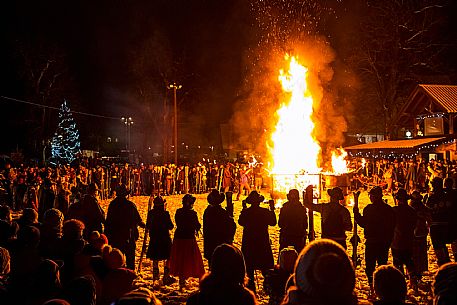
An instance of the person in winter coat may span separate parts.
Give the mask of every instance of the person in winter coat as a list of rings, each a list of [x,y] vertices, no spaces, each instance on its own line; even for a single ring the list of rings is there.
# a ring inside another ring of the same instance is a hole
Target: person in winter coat
[[[347,208],[339,203],[344,200],[344,195],[342,189],[338,187],[327,190],[330,197],[330,202],[325,204],[313,204],[312,199],[312,187],[306,189],[306,205],[312,210],[321,213],[322,225],[322,238],[327,238],[333,240],[338,243],[346,249],[347,249],[346,240],[346,231],[352,231],[352,223],[350,213]]]
[[[453,188],[454,180],[451,178],[446,178],[444,181],[444,185],[447,199],[448,198],[447,202],[450,206],[449,211],[450,215],[448,231],[448,243],[451,243],[451,247],[454,257],[454,261],[457,262],[457,189]]]
[[[139,238],[138,225],[145,229],[145,225],[134,203],[128,200],[126,197],[129,193],[124,184],[121,184],[116,191],[116,197],[109,205],[105,225],[105,233],[109,241],[112,246],[121,250],[126,256],[127,268],[134,270],[135,268],[135,258],[136,242]]]
[[[432,189],[432,193],[428,195],[424,201],[425,205],[431,210],[430,236],[437,260],[438,265],[442,265],[450,261],[448,250],[446,244],[450,243],[449,238],[449,227],[451,216],[452,199],[446,193],[443,188],[443,178],[436,177],[431,181]]]
[[[179,282],[180,290],[184,289],[186,285],[186,279],[190,277],[200,278],[205,272],[203,264],[202,256],[197,244],[196,237],[201,227],[197,213],[192,209],[197,198],[187,193],[182,200],[183,207],[177,210],[175,216],[176,229],[174,236],[170,258],[168,262],[170,270],[170,274],[179,277]]]
[[[97,191],[97,187],[95,183],[88,184],[87,193],[82,200],[82,220],[85,226],[84,236],[87,238],[91,232],[96,231],[103,234],[103,224],[105,221],[105,214],[103,210],[100,206],[96,197]]]
[[[284,305],[311,305],[315,304],[324,305],[357,305],[357,297],[354,292],[356,279],[353,266],[343,247],[334,241],[327,239],[321,239],[309,243],[300,254],[296,263],[293,278],[294,285],[289,288],[285,297],[282,303]]]
[[[393,240],[391,246],[394,266],[404,274],[404,265],[408,269],[408,274],[413,282],[416,281],[414,264],[413,259],[414,232],[417,222],[417,214],[415,210],[408,205],[409,196],[405,189],[399,189],[394,196],[397,206],[393,207],[396,218],[396,223]]]
[[[413,261],[415,270],[415,274],[419,282],[423,272],[428,271],[428,248],[427,237],[429,233],[429,224],[431,221],[431,212],[423,203],[423,198],[419,191],[413,191],[410,197],[411,197],[410,205],[415,211],[417,216],[417,220],[416,225],[414,230],[413,249]]]
[[[243,227],[242,250],[246,263],[247,274],[249,279],[248,288],[255,290],[254,274],[255,270],[260,270],[264,273],[267,269],[272,269],[274,265],[273,256],[269,237],[268,228],[270,226],[275,226],[277,222],[274,210],[274,203],[270,203],[270,209],[260,207],[260,203],[265,199],[256,191],[252,191],[243,203],[243,209],[240,214],[238,222]],[[251,205],[248,209],[246,203]]]
[[[377,264],[379,265],[383,265],[387,264],[389,248],[390,248],[394,233],[396,223],[395,212],[387,203],[382,200],[383,192],[381,188],[375,185],[369,192],[369,196],[372,203],[366,206],[363,211],[363,217],[359,210],[358,205],[354,205],[354,216],[357,224],[364,228],[365,244],[365,258],[366,268],[365,270],[370,286],[372,286],[373,278],[373,273]]]
[[[292,247],[281,249],[278,260],[279,264],[272,269],[267,271],[263,285],[265,291],[269,296],[269,305],[279,305],[282,301],[288,288],[287,284],[294,270],[295,263],[298,257],[298,252]]]
[[[56,197],[52,182],[49,178],[45,178],[39,190],[39,193],[38,212],[40,222],[42,220],[45,213],[48,209],[54,208],[55,197]]]
[[[204,275],[200,282],[199,291],[189,297],[186,304],[191,305],[256,305],[257,301],[255,295],[249,289],[245,288],[246,271],[243,256],[240,250],[233,246],[226,244],[222,244],[215,248],[211,261],[210,271]]]
[[[225,200],[225,195],[214,189],[213,189],[207,197],[207,200],[209,204],[205,210],[203,216],[203,226],[204,248],[204,257],[208,260],[208,264],[211,265],[211,258],[215,248],[223,243],[230,244],[232,243],[236,229],[236,225],[233,219],[225,209],[221,207],[221,203]]]
[[[280,228],[279,251],[289,246],[293,246],[297,252],[301,251],[305,245],[308,225],[308,219],[306,210],[300,201],[298,189],[291,189],[287,195],[288,201],[281,207],[279,217],[278,224]]]
[[[372,303],[375,305],[413,305],[410,303],[406,303],[405,301],[407,294],[407,287],[405,279],[403,273],[399,270],[393,266],[389,265],[385,265],[378,267],[374,273],[374,289],[378,300]]]
[[[171,242],[170,232],[174,227],[169,214],[165,207],[166,200],[160,196],[156,196],[153,200],[154,207],[148,213],[146,227],[149,231],[150,239],[146,256],[147,257],[152,260],[153,272],[153,281],[158,280],[159,278],[159,261],[168,260],[170,257],[172,241]],[[163,283],[166,284],[173,282],[169,274],[169,269],[165,261],[164,266]]]

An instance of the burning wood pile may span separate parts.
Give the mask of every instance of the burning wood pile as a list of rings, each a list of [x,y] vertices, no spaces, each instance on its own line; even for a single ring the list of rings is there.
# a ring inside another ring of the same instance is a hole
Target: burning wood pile
[[[280,70],[278,78],[284,92],[288,93],[288,99],[283,101],[276,113],[277,121],[274,131],[271,136],[270,155],[271,155],[270,170],[272,181],[272,198],[282,198],[290,189],[295,188],[302,192],[309,185],[313,185],[315,198],[321,198],[321,184],[323,176],[328,177],[324,180],[332,186],[347,186],[347,152],[340,148],[335,148],[332,152],[330,168],[323,169],[320,165],[322,151],[321,146],[314,136],[315,130],[319,126],[319,122],[315,122],[313,117],[314,103],[313,97],[308,87],[307,80],[308,69],[298,61],[296,57],[286,55],[286,59],[289,64],[288,71]]]

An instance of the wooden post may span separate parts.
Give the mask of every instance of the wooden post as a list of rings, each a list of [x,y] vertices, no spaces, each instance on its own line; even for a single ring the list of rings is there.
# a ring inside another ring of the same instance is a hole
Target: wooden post
[[[454,134],[454,124],[453,122],[454,116],[451,112],[449,115],[449,134]]]

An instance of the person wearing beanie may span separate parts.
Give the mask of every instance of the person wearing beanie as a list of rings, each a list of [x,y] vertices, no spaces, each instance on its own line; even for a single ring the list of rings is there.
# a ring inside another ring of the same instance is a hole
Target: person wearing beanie
[[[307,210],[306,210],[300,201],[300,196],[297,189],[291,189],[287,195],[288,201],[284,203],[280,210],[278,222],[278,226],[280,227],[279,250],[280,251],[285,248],[290,246],[294,247],[297,252],[301,251],[305,245],[308,226]]]
[[[407,287],[406,283],[405,278],[402,272],[393,266],[389,265],[384,265],[377,268],[373,275],[374,279],[373,282],[374,290],[378,299],[379,300],[374,301],[372,305],[413,305],[405,302],[406,297],[407,293]]]
[[[432,188],[432,192],[425,197],[424,202],[425,204],[431,211],[430,235],[433,248],[437,259],[438,265],[442,265],[450,261],[448,250],[446,244],[450,243],[449,236],[449,226],[451,219],[452,211],[451,213],[452,199],[443,189],[443,179],[439,177],[435,177],[431,182]]]
[[[378,266],[387,264],[389,248],[390,248],[392,241],[396,224],[396,217],[393,208],[386,203],[383,199],[383,190],[378,186],[374,186],[369,192],[369,196],[371,203],[366,206],[363,211],[363,215],[359,212],[359,208],[357,204],[353,207],[355,221],[364,229],[365,243],[365,271],[371,288],[372,286],[373,273],[377,263]]]
[[[116,194],[116,198],[110,202],[107,213],[105,224],[105,233],[109,241],[112,246],[118,248],[126,255],[128,269],[135,270],[135,259],[136,241],[138,240],[139,236],[138,226],[145,228],[145,223],[143,222],[135,204],[126,198],[129,192],[124,184],[122,184],[117,187]]]
[[[232,244],[236,229],[236,225],[233,219],[226,210],[220,205],[225,199],[224,193],[220,193],[216,189],[212,189],[207,198],[209,205],[205,210],[203,216],[203,226],[204,248],[204,257],[208,260],[208,264],[211,265],[211,258],[215,248],[222,244]]]
[[[346,231],[352,231],[352,223],[349,210],[340,203],[344,200],[344,195],[341,188],[337,187],[327,190],[330,199],[330,203],[320,204],[314,204],[312,197],[312,189],[310,186],[306,191],[306,196],[305,205],[311,210],[319,212],[321,215],[322,223],[321,221],[322,229],[322,238],[327,238],[333,240],[338,243],[346,249],[347,248],[346,241]]]
[[[396,205],[393,209],[396,216],[396,223],[393,240],[391,246],[394,266],[404,274],[405,274],[404,266],[406,266],[412,284],[415,285],[417,278],[415,275],[415,271],[413,259],[414,232],[417,222],[417,213],[412,207],[407,204],[410,197],[405,189],[400,188],[394,196]]]
[[[457,304],[457,263],[453,262],[452,263],[448,263],[441,266],[436,274],[435,279],[433,283],[434,305],[453,305]]]
[[[457,262],[457,189],[453,188],[454,184],[454,180],[449,177],[444,180],[444,188],[446,195],[447,200],[446,201],[449,206],[449,214],[450,212],[448,231],[448,238],[447,242],[450,243],[454,258],[454,262]]]
[[[277,222],[274,210],[274,202],[270,205],[270,209],[260,207],[260,203],[264,202],[264,197],[260,195],[257,191],[252,191],[243,203],[243,209],[240,214],[238,222],[243,228],[242,246],[242,250],[246,263],[247,275],[249,279],[248,288],[254,291],[256,288],[254,278],[254,274],[255,270],[260,270],[264,273],[269,269],[273,269],[274,263],[268,229],[269,226],[275,226]],[[251,205],[248,209],[246,203]]]
[[[272,269],[267,271],[265,275],[265,279],[263,285],[265,291],[269,296],[269,305],[279,305],[282,301],[287,290],[287,284],[294,270],[295,263],[298,257],[297,251],[293,247],[289,247],[281,250],[278,258],[279,264]]]
[[[118,248],[105,247],[103,250],[103,261],[108,271],[101,281],[101,291],[100,298],[96,301],[101,305],[109,305],[120,297],[134,288],[133,284],[137,276],[134,271],[126,267],[126,257]]]
[[[75,278],[69,282],[66,286],[64,290],[65,299],[67,299],[70,304],[87,305],[96,305],[96,286],[94,278],[91,276],[84,276]]]
[[[246,270],[243,255],[239,249],[229,244],[221,244],[214,250],[212,258],[209,272],[204,275],[201,280],[199,290],[188,298],[186,305],[256,305],[257,301],[254,293],[245,287],[246,279]]]
[[[162,305],[162,302],[158,299],[156,297],[151,290],[150,290],[146,288],[142,287],[137,289],[136,289],[129,292],[124,295],[115,302],[114,305]]]
[[[332,240],[326,239],[321,239],[309,243],[301,252],[296,263],[293,277],[294,285],[289,288],[282,304],[285,305],[303,305],[308,304],[331,305],[335,304],[344,305],[357,305],[357,298],[354,292],[356,280],[355,273],[352,263],[342,246]]]
[[[152,260],[153,272],[153,281],[159,280],[159,262],[164,260],[164,270],[162,282],[166,285],[175,281],[169,274],[169,269],[166,262],[170,257],[172,241],[171,239],[170,232],[174,227],[170,215],[165,206],[166,201],[162,196],[158,196],[153,199],[153,208],[148,213],[146,227],[149,231],[150,240],[146,254],[146,257]]]
[[[197,214],[193,208],[196,198],[189,194],[183,195],[182,203],[183,207],[177,210],[175,216],[176,229],[172,245],[170,257],[168,261],[168,265],[171,275],[179,277],[179,284],[180,290],[184,289],[186,285],[186,280],[191,277],[200,278],[205,273],[202,256],[197,244],[196,237],[199,233],[201,226]]]

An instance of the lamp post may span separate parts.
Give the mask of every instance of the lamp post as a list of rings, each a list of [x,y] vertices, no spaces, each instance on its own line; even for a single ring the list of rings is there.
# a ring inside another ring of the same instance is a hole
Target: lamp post
[[[125,125],[126,131],[126,149],[130,154],[131,140],[131,127],[133,124],[134,123],[132,118],[130,117],[122,117],[121,120],[124,125]]]
[[[181,89],[183,85],[178,85],[175,83],[168,85],[168,89],[172,89],[173,91],[173,95],[174,115],[174,124],[173,128],[174,134],[174,162],[176,166],[178,163],[178,147],[177,143],[178,139],[177,133],[178,135],[177,128],[178,130],[177,122],[178,118],[177,113],[177,90]]]

